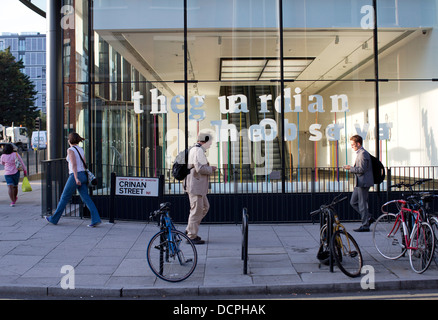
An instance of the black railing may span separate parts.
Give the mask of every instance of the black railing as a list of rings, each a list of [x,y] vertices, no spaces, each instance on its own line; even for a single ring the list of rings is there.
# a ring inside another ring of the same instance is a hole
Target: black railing
[[[24,151],[22,150],[18,151],[26,167],[28,175],[31,178],[35,176],[39,177],[40,176],[36,176],[41,173],[42,170],[41,165],[41,161],[44,161],[46,158],[46,149],[42,149],[38,150],[28,149],[30,150]]]
[[[227,222],[236,223],[240,221],[241,210],[245,207],[250,211],[253,222],[298,222],[309,221],[308,213],[338,193],[351,193],[354,188],[354,175],[338,168],[296,168],[287,171],[284,181],[275,169],[262,176],[244,175],[238,169],[230,170],[219,170],[210,180],[209,198],[211,209],[204,222]],[[102,218],[109,218],[110,206],[113,206],[114,220],[147,220],[146,213],[152,210],[162,201],[174,202],[174,221],[179,222],[186,221],[189,209],[187,196],[183,192],[183,183],[172,178],[169,170],[103,165],[91,165],[91,169],[99,180],[99,185],[90,191]],[[423,178],[433,179],[420,187],[422,191],[438,189],[438,167],[391,167],[387,173],[387,179],[377,188],[371,188],[370,199],[370,210],[375,215],[380,214],[380,206],[383,201],[397,195],[397,192],[388,190],[387,186],[401,181],[410,182]],[[140,197],[119,197],[112,205],[110,198],[111,172],[115,172],[120,176],[144,176],[151,177],[155,175],[164,177],[164,195],[159,199]],[[56,207],[68,175],[67,164],[64,158],[42,162],[42,214],[50,215]],[[77,195],[66,211],[65,215],[78,216],[88,215]],[[343,220],[355,220],[359,218],[346,201],[340,211]]]

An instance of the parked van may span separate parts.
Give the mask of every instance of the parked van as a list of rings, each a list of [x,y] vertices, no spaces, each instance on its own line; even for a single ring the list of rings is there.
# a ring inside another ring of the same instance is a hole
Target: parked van
[[[46,149],[47,147],[47,131],[34,131],[32,134],[31,145],[32,149]],[[38,142],[39,139],[39,144]]]

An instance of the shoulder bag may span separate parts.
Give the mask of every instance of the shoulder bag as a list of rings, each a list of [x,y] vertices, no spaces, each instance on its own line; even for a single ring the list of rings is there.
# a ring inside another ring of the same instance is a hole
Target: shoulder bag
[[[15,161],[15,165],[18,170],[21,171],[23,170],[23,167],[18,155],[18,153],[14,153],[16,154]]]
[[[81,155],[76,147],[74,147],[82,161],[86,172],[87,174],[88,180],[88,184],[90,184],[94,186],[97,185],[97,179],[92,172],[88,170],[87,166]]]

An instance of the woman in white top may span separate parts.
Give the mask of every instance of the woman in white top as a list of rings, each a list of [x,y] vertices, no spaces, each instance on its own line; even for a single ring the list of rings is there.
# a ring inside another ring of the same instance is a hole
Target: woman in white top
[[[45,217],[47,221],[53,224],[57,224],[66,206],[70,201],[74,192],[78,190],[82,200],[88,208],[91,215],[91,223],[87,227],[94,227],[101,223],[101,220],[97,209],[94,203],[88,193],[88,186],[87,188],[88,179],[82,159],[84,159],[84,150],[77,145],[84,140],[85,140],[76,133],[69,133],[68,140],[70,147],[67,151],[67,155],[66,160],[68,161],[69,175],[55,213],[51,216]]]

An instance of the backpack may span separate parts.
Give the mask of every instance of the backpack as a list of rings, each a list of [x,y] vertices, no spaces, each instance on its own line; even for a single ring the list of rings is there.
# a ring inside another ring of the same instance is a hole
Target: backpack
[[[383,182],[385,178],[385,169],[383,165],[377,158],[370,154],[372,167],[373,174],[374,184],[379,184]]]
[[[172,166],[172,176],[177,180],[181,181],[185,179],[190,172],[191,168],[189,169],[185,159],[188,158],[189,151],[194,147],[190,147],[190,148],[184,150],[179,153],[178,153]]]

